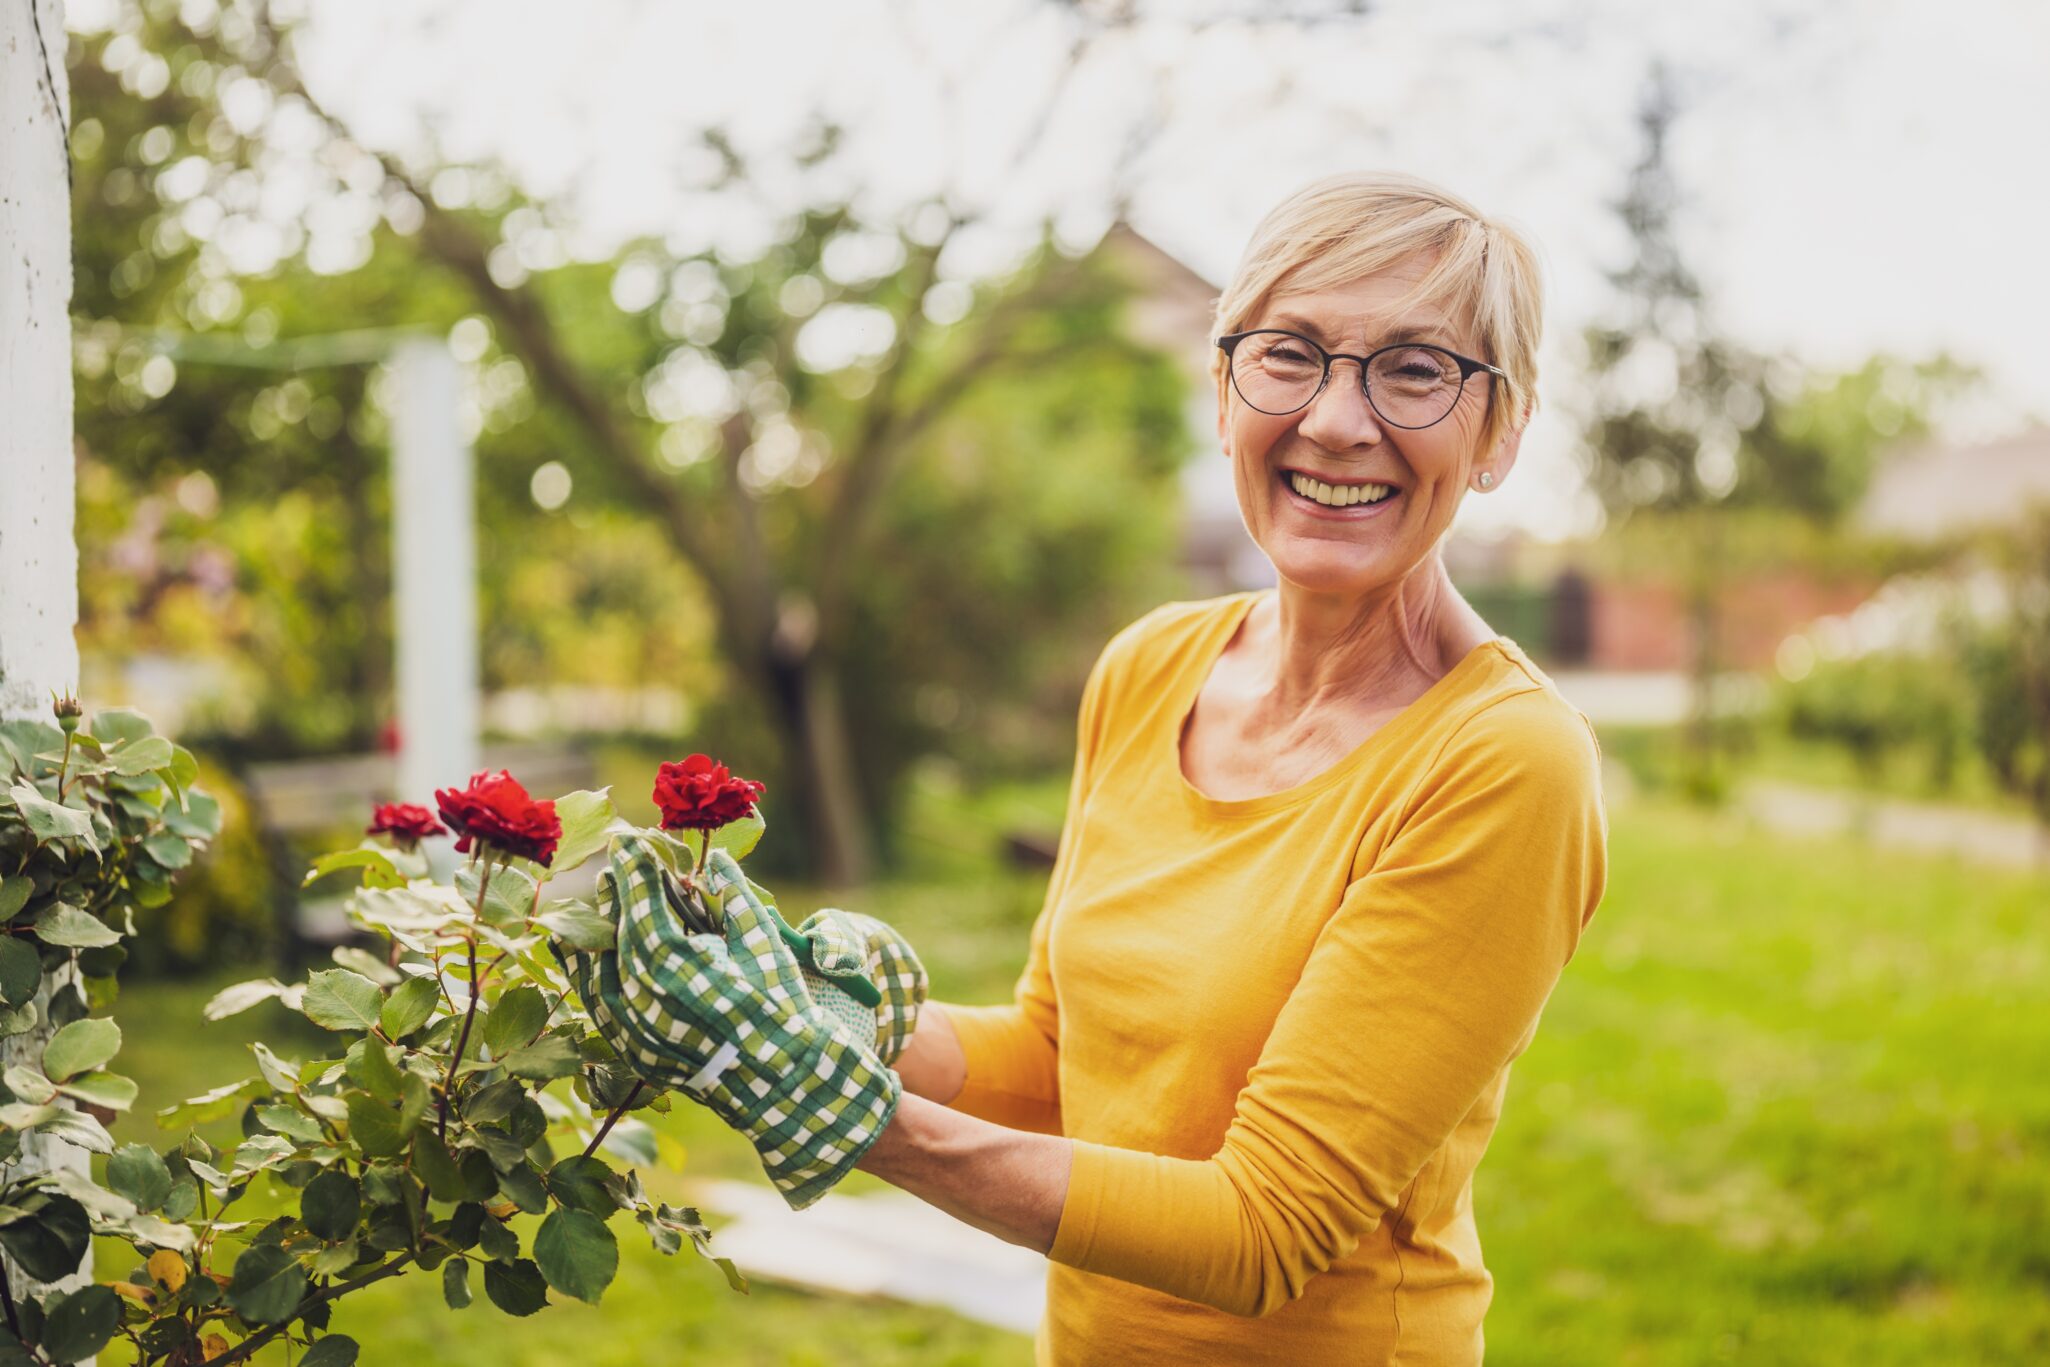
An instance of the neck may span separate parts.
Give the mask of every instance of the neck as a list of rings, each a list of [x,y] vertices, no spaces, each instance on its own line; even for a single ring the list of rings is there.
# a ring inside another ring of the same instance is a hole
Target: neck
[[[1274,705],[1291,712],[1332,701],[1366,698],[1404,698],[1423,691],[1457,664],[1471,644],[1477,620],[1454,588],[1435,550],[1402,578],[1365,596],[1321,594],[1281,581],[1277,589],[1276,642],[1269,655],[1276,663],[1271,698]]]

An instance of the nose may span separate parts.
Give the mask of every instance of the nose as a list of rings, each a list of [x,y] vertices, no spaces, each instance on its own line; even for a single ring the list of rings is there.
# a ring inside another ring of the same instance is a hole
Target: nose
[[[1328,450],[1341,451],[1364,444],[1377,444],[1385,436],[1379,420],[1365,394],[1363,363],[1347,358],[1333,360],[1322,387],[1304,411],[1298,432]],[[1349,374],[1340,368],[1350,366]]]

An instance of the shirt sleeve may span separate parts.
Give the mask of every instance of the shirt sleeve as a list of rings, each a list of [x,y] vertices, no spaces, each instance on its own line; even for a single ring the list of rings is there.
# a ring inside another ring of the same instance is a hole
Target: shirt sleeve
[[[1261,1315],[1300,1295],[1311,1278],[1351,1252],[1388,1212],[1500,1071],[1530,1042],[1543,1006],[1598,904],[1606,881],[1606,819],[1601,800],[1598,745],[1585,719],[1544,692],[1514,695],[1481,711],[1456,733],[1408,803],[1409,816],[1370,869],[1352,879],[1240,1094],[1222,1148],[1207,1161],[1171,1158],[1076,1140],[1070,1183],[1051,1259],[1242,1315]]]
[[[1095,761],[1100,752],[1111,661],[1131,632],[1128,628],[1099,655],[1086,682],[1079,714],[1076,758],[1055,862],[1044,903],[1031,932],[1028,958],[1009,1005],[976,1007],[942,1003],[966,1056],[967,1078],[962,1091],[950,1104],[953,1108],[1008,1127],[1052,1134],[1061,1133],[1058,1076],[1059,1009],[1048,957],[1049,926],[1071,874]]]

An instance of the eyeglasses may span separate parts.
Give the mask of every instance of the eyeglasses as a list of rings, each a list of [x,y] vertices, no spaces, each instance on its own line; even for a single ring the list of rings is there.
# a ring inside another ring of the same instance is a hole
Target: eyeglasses
[[[1233,386],[1247,405],[1267,415],[1287,415],[1306,407],[1325,388],[1334,360],[1345,359],[1359,363],[1362,389],[1374,412],[1392,426],[1412,430],[1428,427],[1444,419],[1457,405],[1467,379],[1477,371],[1508,378],[1500,368],[1432,345],[1403,343],[1382,347],[1364,356],[1329,352],[1313,340],[1286,330],[1262,329],[1221,336],[1216,342],[1228,359]]]

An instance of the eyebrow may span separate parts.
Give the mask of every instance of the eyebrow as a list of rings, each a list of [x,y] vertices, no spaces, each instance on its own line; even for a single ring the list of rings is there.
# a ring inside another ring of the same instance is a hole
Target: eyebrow
[[[1439,320],[1432,323],[1407,325],[1390,331],[1380,338],[1381,346],[1411,342],[1428,342],[1452,336],[1454,344],[1459,344],[1449,323]],[[1301,332],[1322,343],[1326,336],[1317,324],[1301,316],[1289,313],[1274,314],[1276,325],[1287,329]]]

